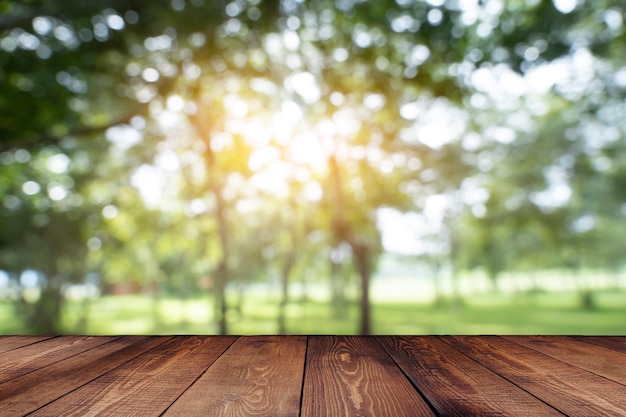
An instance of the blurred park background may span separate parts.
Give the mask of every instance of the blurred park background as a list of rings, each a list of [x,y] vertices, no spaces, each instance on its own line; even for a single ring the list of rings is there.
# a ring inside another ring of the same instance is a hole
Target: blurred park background
[[[626,6],[620,0],[162,0],[156,1],[0,0],[0,334],[180,334],[332,333],[337,334],[503,334],[626,334]]]

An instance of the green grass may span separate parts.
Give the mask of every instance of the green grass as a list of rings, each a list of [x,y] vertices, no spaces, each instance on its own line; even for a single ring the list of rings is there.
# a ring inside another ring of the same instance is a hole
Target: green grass
[[[427,303],[393,302],[374,302],[372,308],[374,334],[555,334],[626,335],[626,290],[599,290],[594,293],[595,309],[587,311],[579,309],[579,296],[574,292],[544,292],[510,295],[491,293],[465,298],[460,306],[446,304],[435,306]],[[95,300],[86,308],[79,303],[68,303],[64,311],[63,324],[65,333],[108,334],[214,334],[217,329],[213,321],[211,298],[195,298],[183,301],[172,298],[163,298],[157,303],[145,295],[128,296],[107,296]],[[358,330],[358,308],[356,302],[347,303],[339,316],[330,304],[319,300],[292,303],[287,306],[287,329],[290,334],[355,334]],[[230,334],[275,334],[278,330],[276,318],[278,313],[277,294],[247,294],[241,312],[229,311]],[[29,332],[15,315],[13,307],[7,302],[0,302],[0,334],[25,334]],[[86,318],[84,325],[80,327],[81,318]]]

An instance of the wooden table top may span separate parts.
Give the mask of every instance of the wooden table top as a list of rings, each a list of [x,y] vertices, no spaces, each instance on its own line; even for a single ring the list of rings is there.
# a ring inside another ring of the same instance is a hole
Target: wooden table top
[[[0,340],[0,416],[85,416],[89,415],[142,416],[437,416],[626,416],[626,337],[500,336],[159,336],[88,337],[2,336]]]

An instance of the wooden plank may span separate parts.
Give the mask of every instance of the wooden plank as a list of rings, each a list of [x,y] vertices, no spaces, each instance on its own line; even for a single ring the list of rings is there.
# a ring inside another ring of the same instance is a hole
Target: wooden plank
[[[5,352],[38,342],[49,339],[55,336],[33,336],[27,335],[21,336],[18,335],[14,336],[0,336],[0,354]]]
[[[6,352],[0,355],[0,383],[13,379],[75,355],[94,348],[98,346],[116,339],[116,337],[90,337],[66,336],[46,340]]]
[[[135,415],[158,416],[166,409],[232,344],[236,337],[179,336],[160,345],[131,360],[32,414],[31,417],[48,416]]]
[[[608,349],[611,349],[621,353],[626,353],[626,336],[573,336],[573,338],[582,341],[604,347]]]
[[[23,415],[31,412],[74,390],[139,355],[147,350],[165,342],[170,337],[150,337],[131,336],[120,338],[67,359],[9,381],[0,384],[0,415],[12,416]]]
[[[624,400],[626,392],[624,386],[541,353],[500,337],[486,337],[454,336],[445,339],[467,355],[516,384],[521,388],[566,414],[573,417],[604,416],[626,416],[626,410]]]
[[[302,417],[339,416],[434,416],[434,413],[374,337],[346,337],[318,336],[309,338],[302,403]]]
[[[505,338],[521,345],[532,349],[562,361],[602,376],[606,378],[620,383],[626,385],[626,353],[621,353],[607,349],[566,337],[550,336],[511,336]]]
[[[416,336],[414,337],[388,337],[380,338],[384,346],[392,357],[436,410],[438,415],[463,417],[495,415],[510,416],[563,416],[559,412],[458,351],[448,344],[432,336]]]
[[[298,416],[306,347],[306,336],[254,336],[252,337],[240,337],[163,415],[168,416],[188,416],[197,415],[226,416]]]

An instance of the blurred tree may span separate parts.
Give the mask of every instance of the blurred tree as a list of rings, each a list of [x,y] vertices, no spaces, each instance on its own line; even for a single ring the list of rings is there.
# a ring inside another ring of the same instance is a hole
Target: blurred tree
[[[320,203],[323,239],[332,248],[348,244],[361,291],[359,332],[370,333],[369,283],[382,247],[375,221],[377,209],[427,210],[428,202],[439,201],[447,236],[447,254],[454,271],[461,267],[460,260],[478,257],[495,281],[498,274],[537,255],[528,242],[545,239],[550,252],[575,261],[579,269],[602,259],[605,265],[620,266],[621,230],[625,213],[624,176],[626,79],[624,9],[618,1],[445,1],[427,0],[340,1],[178,0],[151,2],[109,0],[105,4],[55,0],[19,1],[0,1],[0,216],[0,268],[18,275],[29,268],[43,275],[42,293],[27,303],[39,331],[56,331],[65,282],[83,280],[93,258],[107,259],[103,269],[107,281],[129,275],[122,253],[150,253],[151,282],[158,283],[163,270],[182,262],[198,265],[190,269],[213,276],[218,332],[228,333],[226,290],[242,265],[240,253],[252,253],[239,229],[255,226],[241,205],[292,207],[276,225],[275,240],[285,289],[295,264],[294,254],[308,230],[301,227],[300,206]],[[183,228],[196,239],[177,243],[179,259],[169,251]],[[460,230],[464,213],[471,216],[471,231]],[[305,198],[290,195],[301,190]]]

